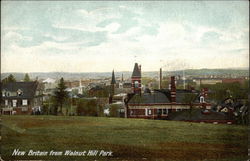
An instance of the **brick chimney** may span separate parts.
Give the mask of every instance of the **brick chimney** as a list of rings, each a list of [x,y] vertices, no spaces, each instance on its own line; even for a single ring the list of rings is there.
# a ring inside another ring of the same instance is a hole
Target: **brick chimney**
[[[171,83],[170,87],[171,89],[170,88],[171,94],[171,101],[172,103],[176,103],[176,89],[175,80],[175,76],[171,76]]]
[[[208,90],[208,88],[203,88],[201,91],[201,95],[205,97],[203,98],[207,98]]]

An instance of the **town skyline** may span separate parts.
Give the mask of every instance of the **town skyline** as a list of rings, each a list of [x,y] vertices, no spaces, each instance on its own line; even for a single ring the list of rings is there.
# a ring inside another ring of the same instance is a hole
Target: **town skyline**
[[[75,2],[57,1],[50,2],[42,1],[37,2],[31,1],[3,1],[1,7],[2,22],[1,29],[1,65],[2,73],[13,72],[21,72],[25,73],[36,72],[109,72],[113,70],[118,71],[130,71],[136,61],[142,65],[142,71],[156,71],[161,67],[167,71],[187,69],[199,69],[206,68],[210,69],[231,68],[248,68],[249,64],[249,1],[232,1],[228,2],[224,1],[218,2],[214,1],[204,2],[187,2],[173,1],[167,2],[133,1],[125,2],[121,1],[117,2],[104,2],[100,1],[92,2],[79,1]]]

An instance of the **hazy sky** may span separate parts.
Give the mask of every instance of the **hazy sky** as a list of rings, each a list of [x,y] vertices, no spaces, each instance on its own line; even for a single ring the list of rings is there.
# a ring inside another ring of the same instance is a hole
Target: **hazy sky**
[[[62,72],[100,72],[104,71],[109,72],[113,69],[116,71],[131,71],[135,62],[142,63],[142,71],[149,71],[158,70],[160,66],[165,70],[170,70],[186,68],[217,68],[248,67],[249,61],[249,2],[247,1],[171,1],[166,2],[160,1],[95,1],[91,2],[83,1],[76,1],[72,2],[68,1],[1,1],[1,58],[2,72],[49,72],[53,71]]]

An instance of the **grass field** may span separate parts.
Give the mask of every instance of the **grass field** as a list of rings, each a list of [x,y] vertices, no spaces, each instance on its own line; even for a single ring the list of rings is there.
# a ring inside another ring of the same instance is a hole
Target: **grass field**
[[[208,161],[212,160],[219,161],[242,161],[247,160],[248,132],[246,126],[205,124],[181,122],[172,121],[156,120],[131,119],[96,117],[81,117],[73,116],[69,117],[61,116],[2,116],[1,131],[2,136],[1,141],[1,153],[4,160],[24,159],[49,160],[133,160],[157,160],[184,161],[188,160],[193,161]],[[31,149],[34,151],[60,151],[71,150],[82,151],[97,150],[112,151],[112,156],[103,157],[101,156],[52,156],[12,156],[13,150],[18,149],[24,151],[28,151]]]

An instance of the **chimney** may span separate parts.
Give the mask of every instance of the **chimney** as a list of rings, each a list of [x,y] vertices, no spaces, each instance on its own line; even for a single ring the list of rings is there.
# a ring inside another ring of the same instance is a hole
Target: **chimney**
[[[160,75],[159,82],[160,80],[159,85],[159,89],[162,89],[162,68],[160,68]]]
[[[201,93],[202,96],[204,96],[204,98],[207,98],[208,92],[208,88],[202,88]]]
[[[171,76],[171,90],[170,88],[171,92],[171,102],[174,103],[176,102],[176,91],[175,80],[175,76]]]

